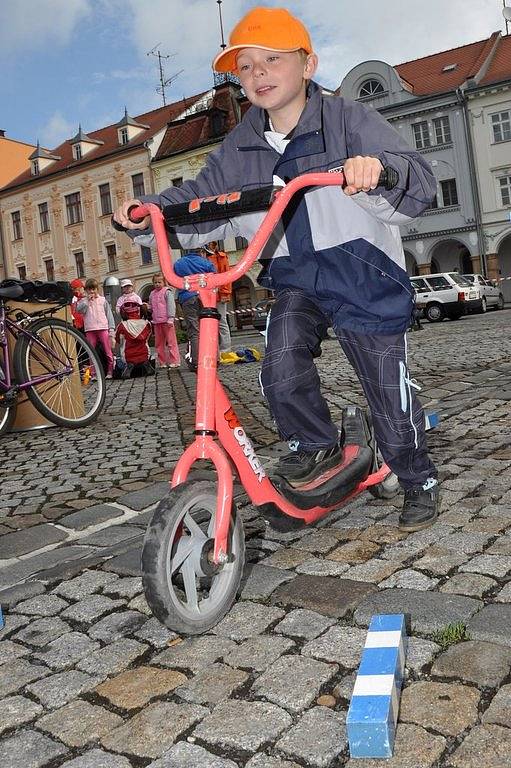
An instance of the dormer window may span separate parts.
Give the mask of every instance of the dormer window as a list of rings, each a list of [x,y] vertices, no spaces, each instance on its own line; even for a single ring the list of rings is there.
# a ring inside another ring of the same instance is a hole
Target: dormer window
[[[225,133],[226,129],[226,113],[222,110],[214,108],[210,113],[210,129],[212,137],[216,137],[221,135]]]
[[[381,82],[375,79],[367,79],[361,86],[359,92],[359,98],[367,98],[376,96],[385,93],[385,90]]]
[[[82,151],[81,144],[76,144],[74,145],[73,146],[73,152],[74,158],[79,161],[82,157]]]
[[[119,140],[121,145],[125,145],[125,144],[129,143],[128,127],[124,127],[123,128],[119,130]]]
[[[39,175],[40,171],[39,165],[39,161],[37,159],[32,161],[32,175],[36,176]]]

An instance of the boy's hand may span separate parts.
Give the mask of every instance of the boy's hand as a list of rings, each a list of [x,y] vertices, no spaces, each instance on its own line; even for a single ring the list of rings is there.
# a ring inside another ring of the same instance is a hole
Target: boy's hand
[[[369,156],[356,156],[345,161],[343,170],[345,178],[346,185],[343,189],[344,193],[348,195],[353,195],[361,191],[367,192],[377,187],[380,176],[383,170],[383,165],[377,158]]]
[[[148,216],[138,223],[134,223],[128,218],[128,210],[134,206],[140,206],[141,202],[136,199],[130,199],[124,203],[114,212],[113,217],[115,221],[126,229],[146,229],[150,223],[150,217]]]

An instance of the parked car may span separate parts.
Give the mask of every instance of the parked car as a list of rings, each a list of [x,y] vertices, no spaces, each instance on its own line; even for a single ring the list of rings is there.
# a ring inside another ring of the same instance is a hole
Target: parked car
[[[275,297],[268,297],[256,303],[253,310],[253,325],[256,330],[265,330],[268,316],[272,305],[275,301]]]
[[[416,306],[421,309],[424,317],[430,322],[440,322],[446,317],[456,321],[469,311],[481,309],[481,298],[479,292],[465,277],[455,272],[447,272],[424,275],[410,278],[416,293]]]
[[[487,311],[487,309],[492,307],[496,310],[501,310],[504,306],[504,298],[500,288],[495,282],[488,280],[479,274],[465,274],[461,275],[468,280],[470,284],[479,290],[481,301],[481,306],[479,311],[483,313]]]

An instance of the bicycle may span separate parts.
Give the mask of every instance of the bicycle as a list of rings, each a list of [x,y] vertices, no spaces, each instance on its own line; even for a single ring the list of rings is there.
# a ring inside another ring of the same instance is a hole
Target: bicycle
[[[7,287],[0,287],[0,348],[2,355],[0,362],[0,436],[12,426],[21,395],[25,394],[39,412],[47,419],[56,425],[71,428],[86,426],[96,419],[104,405],[106,390],[104,373],[97,353],[77,330],[63,320],[52,316],[65,304],[59,304],[32,312],[7,307],[6,301],[23,298],[23,289],[20,285],[14,284]],[[8,352],[8,336],[14,340],[12,368]]]
[[[175,467],[168,496],[160,502],[146,531],[142,553],[142,574],[145,597],[153,613],[163,624],[182,634],[195,635],[208,631],[222,619],[235,600],[244,569],[244,539],[242,522],[233,502],[233,469],[238,476],[252,504],[259,509],[267,523],[282,532],[313,523],[366,489],[379,498],[392,498],[398,491],[398,479],[382,461],[369,420],[360,408],[348,407],[343,414],[345,441],[342,463],[300,488],[294,488],[282,478],[269,479],[218,378],[217,371],[218,336],[217,287],[237,279],[247,272],[265,245],[293,195],[302,188],[344,184],[343,173],[307,174],[296,178],[277,190],[273,187],[232,193],[169,206],[162,212],[156,205],[148,203],[131,209],[130,216],[134,222],[150,215],[162,271],[169,283],[175,287],[198,292],[202,303],[198,359],[195,439],[185,450]],[[269,210],[241,260],[224,274],[208,273],[179,278],[174,273],[165,227],[229,217],[249,211],[264,210]],[[188,480],[189,472],[195,461],[209,459],[217,470],[218,482]],[[395,172],[389,168],[382,175],[379,182],[390,190],[397,181]]]

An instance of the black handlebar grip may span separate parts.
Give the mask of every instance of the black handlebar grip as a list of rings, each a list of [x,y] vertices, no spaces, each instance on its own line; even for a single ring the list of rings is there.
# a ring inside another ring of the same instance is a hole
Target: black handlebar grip
[[[386,166],[380,175],[379,179],[378,186],[382,186],[388,191],[392,190],[397,184],[399,180],[399,176],[396,170],[390,166]]]

